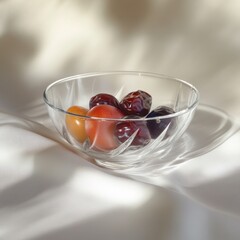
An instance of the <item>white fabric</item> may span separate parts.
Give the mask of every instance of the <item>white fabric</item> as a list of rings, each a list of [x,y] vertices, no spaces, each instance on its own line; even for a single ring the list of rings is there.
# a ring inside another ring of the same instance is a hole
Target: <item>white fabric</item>
[[[240,28],[239,1],[235,0],[226,1],[220,0],[188,1],[166,0],[160,1],[136,0],[109,1],[78,1],[2,0],[0,4],[0,240],[16,240],[115,239],[212,240],[238,240],[240,235],[240,134],[239,130],[240,114],[239,106],[240,98]],[[161,73],[178,77],[187,80],[199,89],[201,96],[201,103],[192,124],[181,140],[188,140],[188,150],[181,151],[181,143],[177,143],[174,155],[169,155],[164,168],[158,168],[156,162],[151,163],[144,169],[139,169],[121,174],[101,169],[77,154],[59,138],[52,127],[42,100],[42,92],[48,84],[60,78],[85,72],[106,70],[136,70]]]

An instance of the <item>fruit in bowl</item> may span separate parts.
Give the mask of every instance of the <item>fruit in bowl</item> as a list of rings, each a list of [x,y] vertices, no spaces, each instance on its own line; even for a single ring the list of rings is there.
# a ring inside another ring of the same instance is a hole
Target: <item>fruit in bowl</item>
[[[73,146],[96,160],[96,163],[107,168],[126,168],[135,166],[141,164],[149,158],[157,158],[161,159],[171,148],[176,140],[182,135],[190,123],[198,103],[199,95],[195,87],[185,81],[159,74],[136,72],[106,72],[104,73],[92,73],[79,75],[59,80],[48,86],[44,92],[44,99],[48,107],[49,114],[56,128],[63,138]]]
[[[86,128],[85,127],[91,146],[99,150],[104,150],[102,151],[115,149],[118,145],[116,139],[114,138],[114,134],[115,122],[106,120],[107,121],[96,121],[91,119],[87,119],[85,124]],[[113,106],[109,105],[97,105],[89,110],[87,114],[88,117],[93,117],[109,119],[119,119],[123,117],[124,116],[122,112],[120,110]]]
[[[157,118],[149,121],[147,121],[147,125],[150,132],[152,138],[155,139],[166,129],[169,124],[169,127],[171,122],[172,122],[171,127],[174,125],[174,121],[170,118],[160,119],[156,117],[168,116],[166,115],[174,114],[175,112],[172,108],[165,106],[158,106],[158,107],[151,111],[147,116],[147,118],[155,118],[155,117]]]
[[[68,113],[66,116],[66,126],[69,132],[73,137],[74,138],[81,143],[82,143],[87,139],[87,135],[85,127],[85,120],[76,116],[77,115],[81,115],[86,116],[88,109],[78,106],[72,106],[66,110],[70,113],[77,114],[75,115],[69,115]]]
[[[137,91],[131,92],[126,95],[121,101],[120,103],[120,107],[124,113],[128,114],[126,115],[131,115],[144,116],[149,113],[151,106],[152,102],[152,98],[150,94],[141,90],[139,90]]]
[[[106,93],[100,93],[92,97],[89,102],[89,110],[80,106],[71,106],[67,111],[75,114],[79,114],[88,117],[110,119],[129,119],[129,121],[96,121],[89,119],[77,119],[76,116],[72,116],[66,115],[66,125],[69,132],[75,139],[81,143],[87,140],[89,141],[92,147],[98,150],[105,151],[113,150],[126,141],[135,134],[129,146],[146,146],[151,140],[151,138],[156,139],[170,124],[173,120],[169,119],[145,121],[145,118],[151,118],[168,115],[174,113],[174,110],[169,107],[164,106],[160,106],[150,112],[152,101],[151,95],[141,90],[128,93],[120,102],[113,96]]]

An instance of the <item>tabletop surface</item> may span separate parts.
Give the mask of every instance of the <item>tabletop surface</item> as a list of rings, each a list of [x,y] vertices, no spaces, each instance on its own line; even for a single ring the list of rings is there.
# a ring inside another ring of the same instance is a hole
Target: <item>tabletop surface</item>
[[[0,2],[0,240],[78,240],[113,239],[212,240],[238,240],[240,235],[240,150],[239,146],[240,98],[240,27],[239,2],[235,0],[226,1],[151,1],[144,0],[122,1],[39,1],[10,0]],[[184,79],[198,88],[201,98],[200,103],[192,123],[180,141],[190,137],[191,144],[186,152],[182,152],[179,143],[168,157],[167,167],[161,169],[157,162],[149,163],[148,170],[137,169],[133,172],[113,172],[101,169],[77,154],[61,140],[52,127],[42,97],[45,87],[57,79],[81,73],[111,70],[130,70],[160,73]]]

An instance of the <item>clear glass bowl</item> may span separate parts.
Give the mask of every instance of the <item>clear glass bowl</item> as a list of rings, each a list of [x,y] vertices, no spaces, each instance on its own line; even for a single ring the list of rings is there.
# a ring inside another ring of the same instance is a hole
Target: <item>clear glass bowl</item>
[[[140,165],[149,159],[163,158],[174,146],[175,141],[181,136],[189,125],[199,101],[199,94],[196,88],[190,84],[180,79],[158,74],[141,72],[132,72],[122,71],[120,72],[104,72],[83,74],[61,79],[49,85],[44,92],[44,100],[47,105],[49,114],[57,130],[67,142],[82,152],[95,159],[96,164],[111,169],[124,169]],[[75,114],[67,111],[70,106],[81,106],[89,109],[89,100],[98,93],[107,93],[116,97],[119,101],[130,92],[141,90],[149,93],[152,97],[152,102],[151,111],[159,106],[166,106],[172,108],[175,112],[168,115],[150,118],[143,117],[140,119],[116,119],[91,117]],[[151,139],[144,145],[134,145],[133,142],[140,130],[138,129],[124,142],[119,142],[114,134],[114,127],[121,122],[127,122],[125,121],[136,123],[137,120],[140,125],[148,126],[152,124],[161,124],[165,123],[164,128],[158,135]],[[65,119],[70,117],[83,123],[91,122],[94,126],[98,126],[100,135],[96,136],[97,141],[106,141],[110,130],[110,137],[116,144],[114,148],[108,149],[104,149],[96,148],[93,141],[88,137],[83,141],[79,141],[69,129]],[[102,131],[106,125],[111,127],[106,134]]]

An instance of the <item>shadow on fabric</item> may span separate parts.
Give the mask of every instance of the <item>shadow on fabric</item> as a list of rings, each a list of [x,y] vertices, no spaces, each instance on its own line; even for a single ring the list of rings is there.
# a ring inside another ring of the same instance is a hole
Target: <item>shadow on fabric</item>
[[[164,175],[178,167],[182,164],[195,158],[211,151],[223,143],[235,133],[239,130],[239,124],[233,120],[230,116],[221,110],[211,106],[205,105],[200,105],[198,108],[190,125],[186,131],[178,141],[176,141],[170,152],[162,158],[150,159],[139,166],[130,169],[116,170],[116,172],[131,178],[152,184],[159,185],[158,180],[162,174]]]

